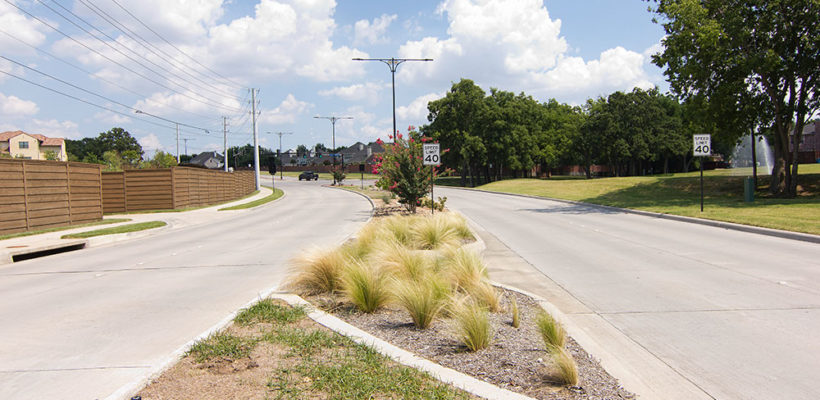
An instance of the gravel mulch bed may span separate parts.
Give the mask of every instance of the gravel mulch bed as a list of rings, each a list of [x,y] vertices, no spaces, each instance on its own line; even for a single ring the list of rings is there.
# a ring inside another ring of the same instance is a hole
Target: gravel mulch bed
[[[399,308],[389,307],[372,314],[361,313],[351,304],[343,302],[337,297],[328,295],[308,296],[307,300],[353,325],[397,346],[442,365],[510,390],[540,399],[634,399],[635,395],[622,388],[616,379],[610,375],[581,347],[572,338],[568,338],[566,347],[576,361],[580,378],[578,386],[567,387],[556,384],[551,374],[550,357],[535,327],[535,319],[540,306],[529,297],[515,292],[503,290],[502,305],[505,310],[510,310],[510,297],[515,295],[520,311],[521,323],[518,329],[512,327],[510,312],[490,314],[494,330],[494,340],[490,347],[474,353],[468,351],[458,343],[446,320],[438,319],[426,331],[415,328],[407,312]]]

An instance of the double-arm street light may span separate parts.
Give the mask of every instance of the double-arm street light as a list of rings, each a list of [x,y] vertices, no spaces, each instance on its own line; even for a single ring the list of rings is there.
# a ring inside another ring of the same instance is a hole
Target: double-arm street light
[[[335,125],[336,121],[343,119],[353,119],[353,117],[344,117],[328,116],[330,117],[322,116],[314,116],[315,119],[327,119],[331,121],[332,125],[332,137],[333,165],[336,166],[336,156],[335,135]],[[336,182],[334,175],[334,186]]]
[[[205,132],[206,134],[210,133],[209,130],[195,126],[171,120],[149,113],[145,112],[141,110],[135,110],[135,113],[147,115],[161,120],[175,124],[176,128],[176,153],[177,163],[180,164],[180,153],[179,142],[180,140],[179,127],[182,126],[188,127],[201,130]],[[187,148],[186,151],[187,154]]]
[[[279,136],[279,147],[278,160],[280,164],[280,180],[284,179],[283,178],[283,174],[282,172],[283,168],[282,155],[282,137],[283,135],[287,135],[294,134],[291,132],[266,132],[269,134],[275,134]],[[274,178],[273,176],[272,179]]]
[[[395,73],[399,65],[408,61],[433,61],[433,59],[427,58],[420,59],[406,58],[353,58],[354,61],[379,61],[385,63],[390,69],[392,77],[392,92],[393,114],[393,131],[391,135],[396,135],[397,131],[396,124],[396,116],[395,93]]]

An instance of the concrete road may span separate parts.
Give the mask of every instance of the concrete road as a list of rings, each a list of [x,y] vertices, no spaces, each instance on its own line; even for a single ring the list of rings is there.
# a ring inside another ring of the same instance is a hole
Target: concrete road
[[[285,198],[254,210],[223,212],[217,221],[189,225],[180,229],[168,229],[146,238],[0,266],[0,399],[102,399],[162,364],[171,353],[265,291],[278,285],[286,274],[287,260],[300,250],[313,245],[334,245],[358,230],[370,216],[371,205],[364,197],[349,192],[321,187],[321,182],[277,182],[277,186],[286,189]],[[186,219],[183,214],[173,218]]]
[[[577,332],[593,337],[607,331],[616,333],[602,340],[617,357],[622,342],[649,354],[643,365],[656,365],[660,367],[634,371],[649,389],[649,398],[783,399],[820,399],[820,245],[545,200],[441,188],[436,193],[448,197],[447,206],[465,214],[490,235],[490,241],[498,241],[497,252],[512,251],[525,260],[518,269],[503,265],[490,276],[495,280],[510,282],[545,296],[582,328]],[[651,380],[664,375],[657,370],[668,369],[692,386],[687,394],[664,392],[664,382]],[[539,270],[533,275],[527,268]]]

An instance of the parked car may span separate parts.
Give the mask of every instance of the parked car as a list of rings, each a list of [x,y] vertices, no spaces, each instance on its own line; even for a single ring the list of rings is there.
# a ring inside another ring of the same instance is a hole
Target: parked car
[[[318,180],[318,174],[311,171],[303,171],[298,177],[299,181],[304,180]]]

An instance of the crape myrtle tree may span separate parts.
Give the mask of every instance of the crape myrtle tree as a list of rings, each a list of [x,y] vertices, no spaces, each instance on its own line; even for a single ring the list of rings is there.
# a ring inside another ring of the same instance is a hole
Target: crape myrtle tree
[[[662,42],[664,50],[653,57],[653,62],[663,69],[673,91],[686,100],[700,96],[708,101],[713,118],[717,121],[737,121],[746,115],[748,121],[736,123],[735,128],[715,131],[718,136],[726,135],[735,140],[756,122],[771,129],[775,161],[770,189],[773,194],[794,197],[797,193],[798,163],[798,147],[806,121],[820,109],[820,67],[820,0],[651,0],[650,11],[656,14],[666,33]],[[791,147],[790,134],[795,136]]]
[[[380,138],[376,141],[384,146],[385,150],[381,155],[374,158],[376,162],[373,167],[373,173],[380,176],[375,186],[393,193],[398,197],[399,203],[403,204],[410,212],[415,213],[420,202],[430,191],[433,177],[431,167],[423,165],[423,143],[432,140],[428,137],[423,136],[410,125],[406,137],[400,133],[387,137],[394,142],[385,144]]]

